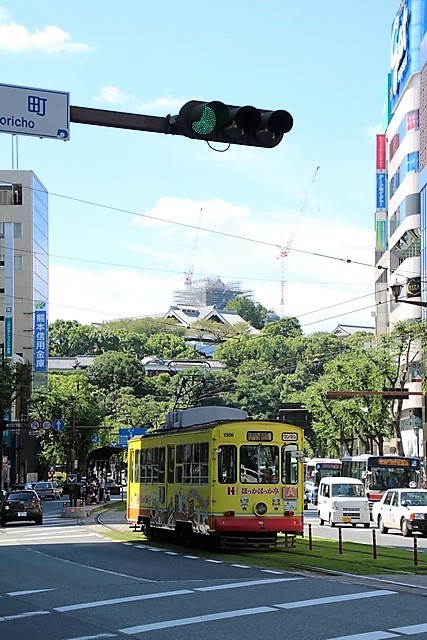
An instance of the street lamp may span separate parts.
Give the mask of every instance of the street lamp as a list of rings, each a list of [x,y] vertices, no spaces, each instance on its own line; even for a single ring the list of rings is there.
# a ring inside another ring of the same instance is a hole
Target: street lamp
[[[399,297],[401,293],[403,286],[397,280],[390,288],[392,292],[395,303],[400,302],[422,307],[427,307],[427,302],[404,299],[400,299]]]

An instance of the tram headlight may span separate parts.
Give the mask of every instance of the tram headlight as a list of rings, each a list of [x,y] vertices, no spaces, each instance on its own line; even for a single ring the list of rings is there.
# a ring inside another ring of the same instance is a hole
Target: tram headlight
[[[259,502],[255,504],[254,509],[254,513],[259,517],[265,515],[267,512],[267,506],[266,504],[262,502]]]

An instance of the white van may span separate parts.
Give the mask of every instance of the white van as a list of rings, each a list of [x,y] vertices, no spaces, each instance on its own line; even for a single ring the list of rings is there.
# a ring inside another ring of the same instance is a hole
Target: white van
[[[365,489],[363,484],[360,480],[349,477],[326,477],[321,479],[318,492],[318,514],[320,526],[327,522],[332,527],[338,524],[350,524],[354,526],[360,524],[367,528],[370,526],[370,513],[368,500],[365,494]]]

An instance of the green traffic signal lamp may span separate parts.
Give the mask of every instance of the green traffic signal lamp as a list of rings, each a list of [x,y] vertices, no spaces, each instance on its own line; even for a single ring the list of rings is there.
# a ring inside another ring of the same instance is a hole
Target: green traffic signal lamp
[[[177,133],[190,138],[202,140],[271,148],[280,143],[284,134],[289,132],[293,126],[293,119],[290,113],[284,110],[269,111],[261,110],[249,105],[240,107],[225,104],[219,101],[206,102],[196,101],[190,101],[181,108],[176,120]]]

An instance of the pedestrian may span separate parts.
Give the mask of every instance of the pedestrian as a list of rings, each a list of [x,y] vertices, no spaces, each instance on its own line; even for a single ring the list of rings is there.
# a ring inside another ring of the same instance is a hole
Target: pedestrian
[[[105,478],[103,473],[101,473],[101,476],[99,482],[99,502],[103,502],[104,501],[105,493]]]

